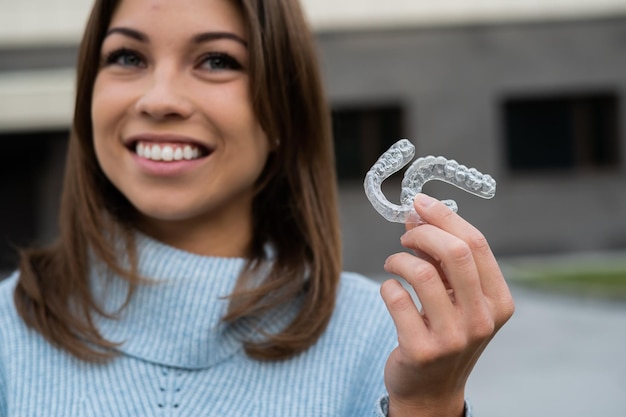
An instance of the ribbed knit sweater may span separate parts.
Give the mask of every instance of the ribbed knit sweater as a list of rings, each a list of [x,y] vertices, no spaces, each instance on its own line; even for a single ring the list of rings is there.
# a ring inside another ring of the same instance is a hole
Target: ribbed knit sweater
[[[229,302],[223,298],[231,293],[236,280],[245,263],[244,259],[203,257],[178,250],[141,236],[138,241],[139,273],[156,283],[139,286],[129,305],[113,320],[98,316],[96,323],[103,336],[111,341],[120,342],[119,355],[103,365],[83,362],[52,346],[37,333],[27,328],[17,314],[12,297],[18,276],[17,272],[0,284],[0,417],[125,416],[256,417],[385,416],[386,402],[383,374],[386,358],[397,343],[395,329],[380,297],[376,283],[350,272],[342,274],[334,314],[326,331],[315,345],[293,359],[275,362],[259,361],[246,357],[240,340],[251,336],[251,329],[243,325],[229,327],[221,322]],[[118,278],[108,279],[96,273],[95,268],[90,277],[94,293],[109,312],[116,312],[126,299],[126,283]],[[293,313],[293,307],[275,313],[264,322],[264,329],[274,332],[285,325]]]

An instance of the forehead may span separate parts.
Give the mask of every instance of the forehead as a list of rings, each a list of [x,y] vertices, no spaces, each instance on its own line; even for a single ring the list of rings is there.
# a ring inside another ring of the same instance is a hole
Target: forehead
[[[246,32],[241,11],[238,4],[235,0],[121,0],[118,4],[108,27],[125,26],[147,31],[153,31],[166,32],[171,34],[202,31],[221,31],[234,33],[242,37],[246,37]]]

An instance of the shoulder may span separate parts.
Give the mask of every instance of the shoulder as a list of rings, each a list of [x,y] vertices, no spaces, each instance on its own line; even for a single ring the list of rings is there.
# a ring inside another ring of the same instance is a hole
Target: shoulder
[[[13,296],[14,290],[19,276],[19,272],[15,272],[4,280],[0,281],[0,323],[5,324],[4,321],[8,319],[13,315],[11,313],[15,311]],[[1,329],[6,327],[3,324],[0,328]]]
[[[382,375],[385,363],[390,353],[397,346],[397,334],[393,322],[380,294],[380,283],[359,274],[344,272],[341,277],[334,311],[320,345],[325,357],[337,366],[345,367],[353,375],[358,375],[362,384],[365,379],[375,396],[380,396],[384,390]]]
[[[343,272],[340,279],[338,291],[338,303],[348,304],[356,308],[364,307],[369,310],[373,304],[384,308],[384,304],[380,292],[381,282],[375,280],[354,272]]]
[[[17,272],[0,282],[0,385],[3,383],[2,380],[5,376],[5,362],[9,345],[14,339],[13,334],[14,330],[21,325],[16,312],[13,300],[13,293],[18,277]],[[0,410],[2,404],[0,399]],[[4,394],[0,391],[0,396]]]
[[[19,272],[15,272],[10,276],[0,282],[0,355],[4,352],[11,346],[15,346],[18,339],[21,340],[25,334],[29,333],[28,328],[22,320],[17,311],[14,301],[14,293],[19,277]]]
[[[351,272],[344,272],[341,276],[333,321],[349,333],[357,332],[359,336],[366,338],[375,337],[395,337],[395,328],[380,294],[380,283],[357,273]]]
[[[374,302],[381,300],[380,295],[380,283],[377,282],[363,275],[353,272],[342,272],[340,279],[338,295],[338,301],[343,302],[356,303],[369,301]]]
[[[19,272],[15,272],[7,278],[1,281],[0,282],[0,346],[8,337],[7,332],[16,326],[17,313],[15,307],[13,295],[16,284],[19,276]]]

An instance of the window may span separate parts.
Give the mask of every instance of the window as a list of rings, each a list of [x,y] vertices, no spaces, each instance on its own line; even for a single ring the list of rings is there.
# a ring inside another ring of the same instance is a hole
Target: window
[[[366,173],[380,155],[394,143],[403,137],[403,112],[400,106],[389,105],[384,106],[338,107],[333,110],[333,131],[338,174],[339,180],[363,180]]]
[[[58,212],[58,203],[60,192],[60,181],[68,132],[12,133],[0,133],[0,141],[3,151],[0,155],[0,191],[4,197],[0,206],[0,280],[2,273],[17,268],[17,249],[34,243],[56,231],[56,216]]]
[[[615,168],[620,164],[619,149],[619,106],[617,94],[610,93],[601,93],[561,95],[527,98],[512,98],[504,101],[504,131],[506,143],[506,158],[509,169],[515,172],[527,172],[547,170],[573,171],[583,169],[600,169]]]

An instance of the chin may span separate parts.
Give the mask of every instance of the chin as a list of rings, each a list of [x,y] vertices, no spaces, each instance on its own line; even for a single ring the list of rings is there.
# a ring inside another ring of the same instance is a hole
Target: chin
[[[170,206],[157,202],[153,204],[132,204],[138,212],[140,216],[151,221],[172,222],[180,222],[199,217],[198,213],[188,207],[174,206]]]

